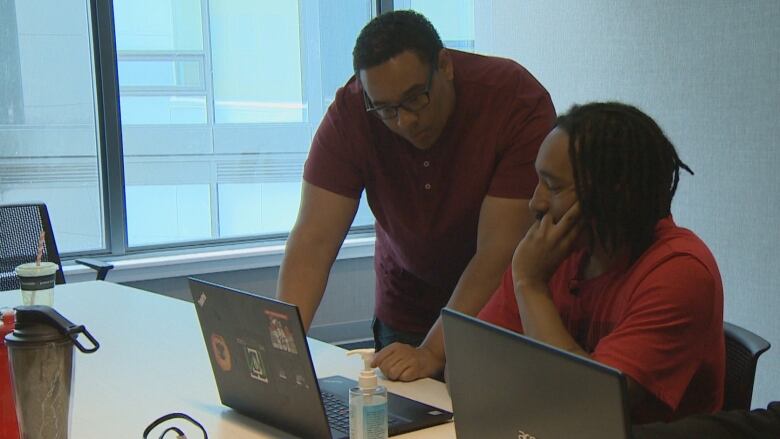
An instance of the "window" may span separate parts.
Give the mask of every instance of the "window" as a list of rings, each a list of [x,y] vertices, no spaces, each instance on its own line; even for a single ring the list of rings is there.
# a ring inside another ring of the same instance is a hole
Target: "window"
[[[0,203],[39,201],[47,203],[52,221],[56,226],[58,246],[61,252],[87,252],[106,248],[103,199],[96,118],[95,76],[93,66],[89,10],[84,1],[5,1],[0,4],[0,58],[5,69],[0,74]]]
[[[473,50],[473,0],[440,1],[402,0],[394,2],[369,0],[298,0],[261,2],[254,0],[41,0],[0,2],[0,56],[8,68],[0,72],[0,203],[42,201],[48,204],[60,251],[65,257],[86,254],[123,254],[136,251],[287,235],[297,215],[302,168],[313,136],[336,91],[352,74],[352,50],[356,36],[375,11],[372,6],[418,9],[434,22],[448,47]],[[364,198],[352,227],[371,226],[374,220]]]
[[[350,52],[356,35],[371,16],[370,2],[363,0],[341,1],[337,12],[328,1],[259,2],[252,0],[114,0],[122,125],[128,242],[129,247],[287,233],[294,223],[299,202],[302,169],[313,134],[335,92],[352,74]],[[373,220],[364,202],[354,225],[372,225]],[[345,54],[331,59],[332,52]]]

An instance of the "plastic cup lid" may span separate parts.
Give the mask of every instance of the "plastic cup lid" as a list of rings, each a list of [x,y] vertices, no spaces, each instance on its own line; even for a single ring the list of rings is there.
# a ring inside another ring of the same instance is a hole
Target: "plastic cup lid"
[[[58,264],[51,262],[41,262],[39,267],[34,262],[27,263],[17,266],[15,270],[18,276],[23,277],[35,277],[51,275],[55,273],[59,268]]]

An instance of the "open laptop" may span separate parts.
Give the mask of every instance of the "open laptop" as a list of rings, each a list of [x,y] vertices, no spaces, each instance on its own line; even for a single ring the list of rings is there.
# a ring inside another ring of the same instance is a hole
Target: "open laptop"
[[[189,284],[222,403],[257,420],[297,436],[308,438],[349,438],[348,403],[348,388],[358,386],[355,381],[339,376],[327,377],[317,380],[297,307],[283,302],[196,279],[190,277]],[[452,413],[388,392],[388,429],[391,436],[447,422],[452,417]]]
[[[573,438],[630,439],[625,378],[620,371],[550,346],[450,309],[444,308],[442,313],[450,395],[452,399],[456,431],[458,439],[481,438],[519,438],[526,439]]]

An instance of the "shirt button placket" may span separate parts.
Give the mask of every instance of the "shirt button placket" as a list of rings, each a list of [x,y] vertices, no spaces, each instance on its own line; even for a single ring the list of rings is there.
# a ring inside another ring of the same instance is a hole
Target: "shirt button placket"
[[[430,167],[430,161],[426,160],[422,161],[423,167],[427,168]],[[430,183],[426,183],[424,186],[425,190],[429,191],[431,189],[431,185]]]

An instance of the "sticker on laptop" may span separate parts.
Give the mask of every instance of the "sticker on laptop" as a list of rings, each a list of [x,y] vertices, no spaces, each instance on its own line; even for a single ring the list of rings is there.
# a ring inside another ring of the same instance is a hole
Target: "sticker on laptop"
[[[298,352],[293,335],[289,328],[288,322],[288,318],[286,315],[266,310],[265,312],[268,316],[269,322],[268,328],[270,335],[272,346],[277,349],[288,352],[296,355]]]
[[[262,347],[255,348],[244,344],[244,350],[248,368],[250,373],[250,377],[254,379],[265,383],[269,383],[266,366],[262,354]]]
[[[232,368],[232,363],[231,354],[227,344],[222,336],[213,332],[210,337],[212,355],[214,356],[215,361],[220,369],[225,372],[229,372]]]
[[[197,301],[201,308],[203,307],[207,299],[205,292],[202,292]]]

